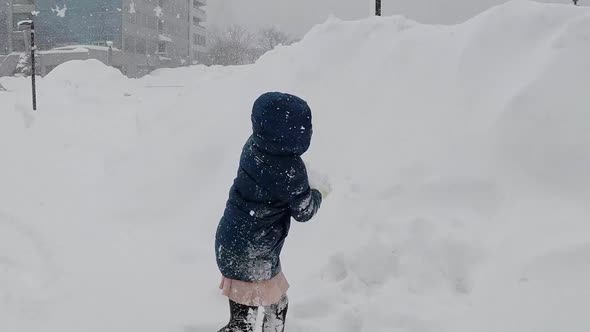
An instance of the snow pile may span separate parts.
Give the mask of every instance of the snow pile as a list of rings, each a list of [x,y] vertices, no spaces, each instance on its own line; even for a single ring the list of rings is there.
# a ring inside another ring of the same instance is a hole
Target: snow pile
[[[0,79],[9,92],[0,92],[0,184],[0,329],[10,331],[182,331],[187,324],[213,331],[227,320],[227,306],[214,287],[219,280],[213,252],[214,234],[237,164],[241,148],[250,131],[250,105],[259,94],[268,90],[282,90],[306,97],[314,111],[314,140],[307,158],[319,173],[313,178],[332,189],[318,217],[308,225],[294,225],[284,255],[284,269],[292,284],[288,331],[381,331],[584,332],[589,331],[590,281],[590,175],[590,114],[587,110],[590,60],[590,10],[516,0],[455,26],[424,26],[400,17],[373,18],[357,22],[331,21],[314,29],[301,43],[271,52],[253,66],[162,70],[140,80],[129,80],[97,62],[68,63],[40,81],[39,113],[28,112],[29,82],[23,79]]]

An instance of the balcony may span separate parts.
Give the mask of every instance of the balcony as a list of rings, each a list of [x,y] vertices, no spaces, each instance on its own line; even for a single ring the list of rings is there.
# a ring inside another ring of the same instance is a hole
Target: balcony
[[[207,32],[207,31],[206,27],[199,25],[193,25],[192,31],[197,32],[199,32],[201,34],[206,34]]]
[[[205,21],[207,19],[207,15],[205,11],[199,8],[193,8],[193,15],[197,17],[203,21]]]
[[[200,28],[204,28],[205,21],[199,17],[193,16],[192,21],[193,26]]]
[[[168,36],[164,34],[159,34],[158,37],[159,42],[171,43],[174,40]]]
[[[199,8],[207,5],[207,0],[193,0],[193,5],[195,8]]]

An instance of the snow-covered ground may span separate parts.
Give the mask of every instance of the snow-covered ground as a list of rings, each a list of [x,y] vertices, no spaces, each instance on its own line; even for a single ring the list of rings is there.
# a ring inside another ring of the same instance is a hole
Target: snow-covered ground
[[[311,168],[328,177],[333,189],[313,223],[294,225],[284,253],[284,269],[292,284],[288,332],[378,332],[525,332],[590,332],[590,111],[590,9],[513,0],[457,26],[424,26],[400,17],[374,18],[356,22],[331,21],[314,29],[301,43],[266,54],[256,65],[230,68],[195,67],[160,71],[140,80],[131,80],[97,62],[70,62],[39,81],[39,112],[29,112],[29,80],[14,78],[0,79],[7,92],[0,92],[0,332],[182,332],[185,326],[203,327],[213,331],[227,322],[227,304],[216,289],[219,279],[213,252],[214,233],[236,170],[240,150],[250,131],[250,107],[257,95],[268,90],[282,90],[306,97],[314,111],[314,142],[306,158]]]

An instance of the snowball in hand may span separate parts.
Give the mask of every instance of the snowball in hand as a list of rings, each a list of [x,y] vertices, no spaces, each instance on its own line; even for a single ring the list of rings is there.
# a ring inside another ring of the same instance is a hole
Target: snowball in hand
[[[307,172],[308,174],[309,184],[311,188],[316,189],[321,193],[323,198],[326,198],[331,192],[333,188],[331,184],[327,175],[319,172],[311,167],[309,163],[306,163]]]

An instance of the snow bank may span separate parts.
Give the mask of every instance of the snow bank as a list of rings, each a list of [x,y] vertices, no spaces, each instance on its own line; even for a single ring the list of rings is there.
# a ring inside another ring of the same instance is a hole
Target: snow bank
[[[45,82],[49,82],[49,84],[60,84],[83,85],[83,86],[91,84],[97,85],[100,84],[106,85],[115,83],[123,80],[124,76],[118,69],[108,66],[98,60],[92,59],[88,60],[72,60],[58,66],[47,75]]]
[[[582,8],[514,1],[484,13],[458,26],[425,26],[400,17],[374,18],[356,22],[331,21],[312,30],[302,42],[270,52],[253,66],[221,68],[196,67],[159,71],[140,80],[128,80],[95,61],[66,64],[40,81],[39,113],[28,112],[29,82],[23,79],[0,79],[9,92],[0,92],[0,318],[1,331],[181,331],[188,325],[214,330],[227,320],[226,304],[215,288],[219,278],[214,261],[213,237],[237,164],[239,152],[249,132],[250,105],[261,92],[280,89],[306,97],[314,111],[314,142],[307,158],[318,171],[317,180],[333,189],[314,223],[294,226],[285,250],[284,269],[293,286],[288,331],[450,331],[571,331],[588,332],[590,232],[589,217],[590,116],[587,111],[590,61],[589,37],[590,11]]]

